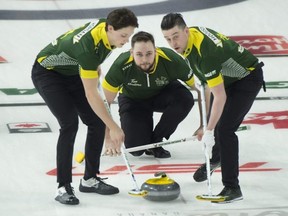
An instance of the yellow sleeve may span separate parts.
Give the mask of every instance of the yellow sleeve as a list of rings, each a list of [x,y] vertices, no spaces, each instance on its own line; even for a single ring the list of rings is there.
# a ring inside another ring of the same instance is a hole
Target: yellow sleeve
[[[98,72],[97,70],[86,70],[82,68],[80,68],[80,77],[90,79],[98,78],[99,77]]]
[[[223,78],[221,74],[218,75],[218,76],[210,80],[207,80],[207,83],[210,88],[214,87],[224,82]]]
[[[185,81],[185,83],[189,86],[193,86],[195,84],[195,80],[193,75],[188,81]]]
[[[117,93],[119,89],[118,87],[114,87],[107,82],[105,78],[102,83],[102,87],[107,90],[114,93]]]

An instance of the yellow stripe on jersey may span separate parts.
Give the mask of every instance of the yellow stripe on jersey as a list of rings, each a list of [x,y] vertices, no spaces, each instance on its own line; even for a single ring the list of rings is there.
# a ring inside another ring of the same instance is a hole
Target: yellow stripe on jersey
[[[168,60],[171,61],[171,59],[163,52],[164,51],[159,48],[156,48],[156,52],[159,56],[163,57],[163,58]]]
[[[250,72],[256,69],[254,68],[256,67],[250,67],[246,69]]]
[[[43,56],[45,57],[41,57],[37,59],[37,62],[40,63],[48,56]]]
[[[119,87],[114,87],[109,84],[106,80],[105,78],[102,83],[102,87],[107,90],[114,93],[117,93],[119,89],[117,88]]]
[[[125,64],[127,64],[134,61],[134,59],[132,55],[130,55],[130,56]]]
[[[80,76],[83,78],[91,79],[98,78],[99,74],[98,76],[98,71],[94,70],[85,70],[82,68],[80,68]]]
[[[156,71],[156,69],[159,61],[159,57],[161,57],[170,61],[172,60],[159,48],[156,48],[155,62],[153,70],[149,73],[152,74]]]
[[[195,84],[195,80],[193,75],[191,78],[192,79],[190,79],[187,81],[184,82],[189,86],[193,86]]]
[[[106,48],[112,50],[112,48],[110,44],[108,39],[107,32],[106,33],[105,28],[106,22],[102,22],[104,23],[101,23],[94,28],[91,32],[91,34],[94,40],[94,44],[95,46],[101,41],[99,40],[103,40],[103,44],[104,44]]]
[[[153,70],[149,72],[149,74],[153,74],[156,70],[159,60],[159,55],[156,51],[155,59],[155,63],[153,67]]]
[[[189,31],[192,32],[194,38],[193,39],[194,46],[196,47],[199,55],[202,56],[200,50],[201,45],[204,38],[204,35],[199,31],[193,28]]]
[[[189,36],[186,49],[185,50],[183,53],[183,56],[186,57],[191,53],[194,44],[197,50],[199,55],[201,56],[201,54],[200,50],[201,44],[204,38],[204,36],[201,32],[194,28],[190,28],[189,31]]]
[[[224,82],[223,78],[221,74],[220,73],[217,77],[210,80],[207,80],[207,83],[210,88],[214,87]]]
[[[41,57],[37,59],[37,61],[41,66],[41,62],[46,59],[47,56],[43,56],[45,57]],[[53,67],[46,67],[45,69],[49,70],[53,70],[55,68]]]

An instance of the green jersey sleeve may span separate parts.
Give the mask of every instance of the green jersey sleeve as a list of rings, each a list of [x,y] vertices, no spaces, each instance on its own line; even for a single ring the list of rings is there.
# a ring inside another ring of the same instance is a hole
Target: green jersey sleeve
[[[67,32],[59,37],[47,46],[38,54],[37,59],[40,64],[44,67],[48,69],[53,70],[60,73],[64,75],[76,75],[80,73],[81,76],[85,78],[93,78],[98,76],[97,69],[100,64],[105,60],[112,50],[108,40],[107,34],[105,30],[106,23],[104,18],[95,22],[91,22],[84,25],[76,29]]]
[[[211,29],[203,27],[191,27],[187,46],[184,55],[189,61],[194,74],[203,82],[207,82],[210,87],[214,87],[223,82],[226,87],[232,83],[248,75],[255,67],[258,63],[258,59],[242,46],[224,35]]]
[[[110,91],[115,93],[119,91],[120,91],[121,88],[125,80],[125,75],[123,71],[125,69],[125,65],[130,65],[130,67],[133,60],[130,59],[130,51],[123,53],[118,56],[109,69],[102,84],[104,88]]]
[[[173,79],[178,79],[183,81],[190,86],[190,85],[194,83],[193,74],[193,72],[188,61],[180,55],[174,51],[168,48],[162,47],[157,50],[157,51],[160,56],[164,59],[165,59],[166,69],[169,74],[170,74],[172,80]]]

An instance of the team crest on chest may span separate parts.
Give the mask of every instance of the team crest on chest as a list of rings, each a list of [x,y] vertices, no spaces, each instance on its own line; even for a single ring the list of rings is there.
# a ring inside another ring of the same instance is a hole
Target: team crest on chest
[[[162,76],[161,77],[156,79],[155,82],[157,86],[163,86],[168,84],[169,82],[167,78]]]

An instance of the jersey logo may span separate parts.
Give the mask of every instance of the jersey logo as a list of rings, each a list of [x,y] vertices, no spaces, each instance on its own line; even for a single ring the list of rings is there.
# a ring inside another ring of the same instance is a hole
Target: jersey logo
[[[245,50],[243,46],[239,45],[238,50],[239,53],[243,53],[244,51]]]
[[[124,71],[132,66],[132,63],[131,63],[127,65],[122,68],[123,72]]]
[[[169,82],[167,78],[162,76],[161,77],[156,79],[155,82],[157,86],[164,86],[168,84]]]
[[[88,26],[76,35],[73,37],[73,44],[78,43],[83,36],[94,28],[97,24],[97,22],[91,22]]]
[[[135,79],[131,79],[131,81],[126,85],[131,86],[138,86],[139,87],[143,85],[139,83],[137,83],[139,82]]]
[[[206,73],[205,76],[207,78],[211,77],[216,74],[216,70],[213,70],[213,71]]]
[[[217,47],[219,47],[217,46],[223,47],[222,41],[215,36],[215,35],[210,32],[204,27],[199,27],[200,31],[205,34],[208,38],[212,40]]]

